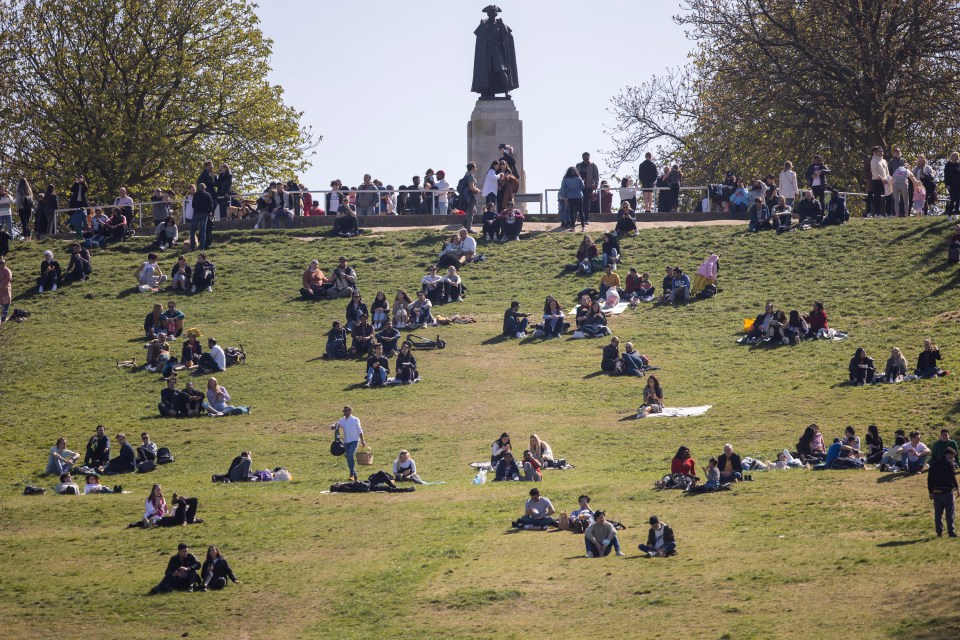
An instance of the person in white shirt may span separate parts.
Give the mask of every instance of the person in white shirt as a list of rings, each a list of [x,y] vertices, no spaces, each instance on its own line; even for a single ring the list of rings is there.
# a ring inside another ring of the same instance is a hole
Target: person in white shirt
[[[443,285],[445,292],[447,302],[463,302],[462,296],[464,291],[462,283],[462,279],[458,274],[455,266],[448,266],[447,274],[443,279]]]
[[[437,192],[436,198],[437,202],[437,206],[434,213],[437,215],[447,215],[449,206],[450,185],[445,179],[445,171],[441,170],[436,172],[437,180],[434,187]]]
[[[202,373],[213,373],[226,370],[226,357],[222,348],[218,345],[217,340],[212,337],[208,339],[208,352],[202,356],[198,365]]]
[[[787,161],[784,166],[784,170],[780,173],[779,180],[779,188],[780,196],[786,200],[786,205],[792,208],[799,191],[797,176],[793,169],[792,162]]]
[[[416,484],[425,484],[417,474],[417,469],[415,461],[411,458],[407,450],[400,450],[397,458],[392,465],[392,469],[397,481],[410,481]]]
[[[8,233],[12,238],[13,234],[12,212],[13,202],[5,186],[0,185],[0,227],[5,227]]]
[[[926,445],[920,441],[920,435],[919,431],[912,431],[909,435],[909,441],[900,447],[900,452],[903,457],[903,463],[908,474],[914,474],[919,473],[923,470],[926,460],[929,455],[930,451]]]
[[[883,157],[884,150],[882,146],[877,146],[872,149],[872,156],[870,161],[871,173],[871,193],[872,215],[879,217],[887,215],[886,200],[886,193],[888,184],[892,190],[892,180],[889,171],[887,162]]]
[[[79,495],[80,491],[79,487],[75,482],[69,472],[67,472],[60,475],[60,481],[54,488],[54,492],[58,495],[62,495],[66,494],[71,495]]]
[[[458,249],[459,251],[461,264],[470,262],[475,258],[477,246],[475,239],[469,235],[466,228],[461,228],[458,233],[460,242]]]
[[[496,204],[497,200],[499,176],[497,172],[499,165],[499,161],[494,161],[491,165],[485,177],[483,186],[481,190],[481,197],[484,197],[485,203],[492,203]]]
[[[441,285],[443,278],[437,274],[437,266],[431,265],[428,269],[428,274],[421,279],[422,286],[422,290],[428,299],[433,303],[439,303],[443,290]]]
[[[50,449],[47,466],[45,472],[46,474],[55,475],[60,475],[69,472],[74,464],[81,458],[80,454],[66,449],[67,441],[62,437],[57,440],[56,445]]]
[[[183,202],[183,225],[185,229],[191,228],[194,213],[193,210],[193,198],[196,193],[196,187],[192,183],[189,187]]]
[[[347,460],[349,471],[349,478],[352,482],[357,480],[355,469],[355,454],[358,446],[366,447],[363,430],[360,422],[358,418],[352,414],[352,407],[348,405],[343,407],[343,417],[331,426],[331,430],[342,430],[343,434],[343,440],[346,448],[345,455]]]

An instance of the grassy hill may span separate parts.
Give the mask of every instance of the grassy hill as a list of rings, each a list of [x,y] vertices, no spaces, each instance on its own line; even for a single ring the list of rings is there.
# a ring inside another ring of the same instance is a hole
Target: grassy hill
[[[315,256],[328,272],[342,253],[355,265],[366,301],[378,290],[414,289],[439,248],[440,233],[428,231],[367,235],[351,240],[313,239],[280,232],[224,234],[211,254],[220,278],[213,294],[132,294],[135,269],[148,251],[144,240],[96,253],[94,278],[41,296],[28,292],[43,249],[52,248],[66,266],[64,243],[17,244],[7,260],[15,275],[15,306],[33,311],[29,321],[0,328],[0,557],[0,616],[6,637],[88,636],[118,638],[194,637],[459,638],[581,637],[600,624],[603,637],[898,637],[941,638],[960,633],[960,616],[947,600],[957,578],[955,541],[934,538],[925,476],[898,478],[875,472],[769,472],[722,494],[691,496],[652,490],[680,443],[689,446],[700,465],[731,441],[739,453],[766,458],[795,443],[806,424],[817,422],[827,438],[876,422],[887,441],[895,428],[920,429],[929,444],[941,427],[958,423],[957,377],[859,389],[842,385],[853,349],[861,345],[882,364],[892,346],[901,347],[912,365],[927,335],[941,345],[947,370],[959,365],[958,270],[945,264],[948,223],[942,219],[858,220],[846,226],[784,235],[750,235],[735,227],[656,229],[624,241],[625,263],[660,279],[665,265],[680,265],[691,274],[710,251],[722,254],[721,296],[677,309],[646,305],[611,320],[614,332],[654,360],[669,406],[714,405],[702,418],[631,420],[641,400],[640,380],[597,375],[603,340],[499,340],[502,312],[512,297],[536,314],[549,293],[570,307],[575,293],[596,281],[564,273],[580,234],[537,233],[521,242],[483,246],[489,260],[462,269],[468,299],[440,311],[475,315],[477,324],[438,328],[449,347],[417,354],[424,383],[388,389],[357,389],[365,368],[358,362],[320,360],[330,322],[342,318],[346,300],[308,304],[297,296],[301,270]],[[238,404],[252,405],[252,416],[174,421],[156,417],[160,375],[117,370],[115,360],[142,355],[142,319],[154,304],[172,296],[187,315],[186,325],[247,350],[249,361],[218,376]],[[541,492],[569,512],[582,492],[630,528],[619,535],[628,558],[584,559],[582,537],[565,532],[511,532],[508,524],[521,513],[529,483],[472,486],[468,463],[489,458],[489,444],[504,430],[519,444],[536,432],[576,469],[546,472]],[[144,429],[177,460],[149,475],[121,477],[128,496],[22,497],[23,483],[53,485],[37,475],[58,435],[79,451],[98,423],[135,437]],[[330,425],[346,402],[353,406],[375,451],[375,469],[387,467],[401,447],[410,450],[424,479],[446,483],[396,495],[332,495],[320,493],[347,475],[344,460],[329,456]],[[850,332],[849,340],[755,349],[735,345],[744,318],[758,313],[767,299],[787,310],[824,300],[833,327]],[[217,543],[245,584],[217,593],[146,597],[179,541],[187,541],[198,556]],[[125,529],[138,518],[153,482],[200,499],[203,524],[181,529]],[[284,465],[295,475],[293,484],[211,484],[241,449],[251,449],[256,469]],[[671,560],[637,558],[651,513],[675,526],[680,554]],[[165,271],[176,258],[168,252],[160,261]]]

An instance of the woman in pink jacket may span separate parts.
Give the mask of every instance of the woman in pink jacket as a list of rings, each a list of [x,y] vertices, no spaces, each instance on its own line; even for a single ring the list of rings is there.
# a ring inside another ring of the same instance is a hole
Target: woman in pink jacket
[[[716,286],[718,277],[719,265],[719,254],[711,254],[700,266],[697,271],[692,286],[691,294],[694,296],[698,295],[703,289],[712,284]]]
[[[12,292],[11,288],[12,274],[4,259],[0,257],[0,323],[5,322],[7,318],[9,307],[12,302]]]

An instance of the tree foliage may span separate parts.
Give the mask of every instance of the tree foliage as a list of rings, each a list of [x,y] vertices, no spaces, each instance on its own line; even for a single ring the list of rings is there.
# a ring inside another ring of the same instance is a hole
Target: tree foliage
[[[693,178],[713,182],[727,168],[749,177],[779,168],[784,160],[805,161],[820,152],[834,171],[834,182],[858,187],[865,150],[875,145],[900,146],[907,157],[941,158],[960,144],[960,134],[954,114],[960,90],[960,2],[948,0],[687,0],[676,19],[696,46],[689,64],[622,92],[612,100],[614,149],[608,153],[614,164],[635,161],[650,146],[662,157],[682,161]]]
[[[23,174],[43,183],[70,184],[75,173],[86,174],[93,198],[104,198],[123,185],[140,196],[158,186],[181,188],[194,181],[204,158],[229,164],[238,184],[258,183],[270,177],[289,177],[307,167],[305,156],[314,145],[312,133],[299,125],[301,114],[283,103],[282,89],[266,82],[272,43],[260,31],[253,4],[245,0],[205,3],[193,0],[0,0],[0,60],[8,61],[0,119],[4,133],[0,146],[6,178]]]

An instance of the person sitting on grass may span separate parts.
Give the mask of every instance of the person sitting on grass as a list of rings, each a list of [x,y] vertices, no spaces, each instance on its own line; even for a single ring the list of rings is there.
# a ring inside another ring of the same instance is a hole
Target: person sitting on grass
[[[586,551],[586,557],[591,558],[609,556],[611,549],[615,550],[617,556],[624,556],[614,526],[606,521],[604,510],[595,510],[593,514],[594,521],[584,532]]]
[[[617,221],[614,233],[618,236],[630,235],[635,236],[639,235],[637,227],[635,214],[629,201],[621,201],[620,208],[617,213]]]
[[[136,462],[138,465],[142,462],[147,461],[156,461],[158,448],[156,444],[152,442],[148,433],[144,431],[141,435],[141,443],[136,449]]]
[[[185,314],[177,308],[175,301],[172,300],[167,302],[167,310],[163,312],[162,317],[163,323],[169,339],[174,339],[178,337],[182,334]]]
[[[482,215],[482,239],[485,241],[495,241],[501,234],[500,223],[500,219],[496,209],[495,203],[490,202],[485,205]]]
[[[222,347],[220,347],[216,339],[211,336],[208,340],[208,352],[202,355],[199,363],[199,367],[202,373],[214,373],[226,370],[226,356]]]
[[[79,244],[73,244],[71,247],[71,254],[64,280],[65,283],[86,280],[92,272],[92,265],[90,251]]]
[[[888,383],[897,383],[902,382],[907,373],[907,363],[899,348],[895,347],[891,349],[891,354],[886,362],[885,371],[882,380]]]
[[[180,399],[180,392],[176,387],[177,381],[175,376],[172,376],[167,379],[167,384],[165,388],[161,390],[161,398],[158,407],[159,414],[163,417],[181,417],[180,408],[183,404]]]
[[[797,214],[798,224],[818,224],[822,222],[823,218],[823,208],[819,200],[814,197],[813,192],[806,189],[803,193],[803,198],[799,200],[794,207],[793,211]]]
[[[331,231],[331,235],[344,238],[357,236],[359,233],[358,219],[356,213],[351,205],[347,203],[341,204],[336,213]]]
[[[389,361],[383,354],[383,346],[377,343],[373,348],[373,353],[367,358],[366,371],[366,379],[365,386],[369,388],[372,387],[380,387],[385,385],[389,374]]]
[[[581,331],[589,338],[604,336],[612,334],[607,326],[607,316],[602,310],[599,302],[593,301],[590,306],[590,310],[587,315],[581,326]]]
[[[80,495],[81,492],[79,487],[74,480],[70,472],[65,472],[59,476],[59,483],[54,488],[54,492],[58,495]]]
[[[605,297],[608,289],[619,289],[621,282],[619,275],[614,270],[614,266],[611,262],[604,266],[604,272],[600,279],[599,290],[600,298]]]
[[[513,527],[517,529],[523,528],[529,530],[539,529],[545,531],[551,526],[558,526],[557,520],[551,517],[556,512],[549,498],[540,495],[539,489],[534,488],[529,491],[530,498],[525,503],[525,511],[523,516],[512,523]]]
[[[837,189],[831,189],[831,197],[830,202],[827,208],[827,215],[822,224],[823,226],[832,225],[840,225],[849,221],[850,215],[846,205],[846,201],[845,197],[841,195]]]
[[[416,464],[407,450],[400,450],[397,457],[392,464],[392,471],[397,482],[408,481],[418,484],[425,484],[419,476],[418,477]]]
[[[354,292],[352,298],[345,310],[346,323],[345,326],[348,331],[352,331],[362,315],[369,317],[369,312],[366,304],[362,300],[362,295],[358,292]]]
[[[236,408],[229,404],[231,398],[226,388],[219,384],[216,378],[212,377],[208,379],[206,390],[206,402],[204,406],[208,414],[212,416],[222,416],[230,413]]]
[[[498,216],[500,233],[499,238],[501,242],[513,240],[519,242],[519,236],[522,230],[524,218],[523,214],[515,205],[514,201],[512,200],[507,203],[505,208]]]
[[[648,415],[655,413],[662,413],[663,409],[663,393],[658,379],[655,375],[651,375],[648,379],[643,391],[643,403],[638,413],[642,413]]]
[[[86,451],[84,459],[84,466],[94,468],[98,468],[105,465],[109,462],[110,448],[110,439],[105,433],[105,428],[102,424],[97,426],[94,434],[89,440],[86,446]]]
[[[873,359],[867,356],[865,349],[861,347],[856,349],[855,354],[849,364],[849,379],[850,383],[856,386],[861,386],[865,384],[870,384],[874,382],[875,369]]]
[[[411,350],[410,342],[404,342],[401,346],[395,365],[395,377],[396,381],[404,384],[411,384],[419,380],[419,374],[417,368],[417,362]]]
[[[506,451],[496,464],[494,481],[520,481],[520,471],[511,451]]]
[[[689,448],[681,445],[671,462],[671,474],[679,476],[686,481],[690,488],[694,487],[699,480],[696,474],[696,461],[692,456]]]
[[[662,281],[662,287],[661,302],[667,303],[672,301],[673,275],[673,268],[668,265],[665,269],[665,274]]]
[[[622,373],[623,362],[620,356],[619,345],[620,341],[618,337],[612,336],[609,344],[602,348],[601,370],[607,373],[614,374]]]
[[[235,576],[225,557],[220,552],[216,546],[210,546],[200,572],[201,582],[200,591],[215,590],[221,590],[226,587],[228,578],[234,584],[243,584]]]
[[[555,462],[552,449],[548,443],[540,438],[537,434],[532,434],[529,439],[529,449],[532,455],[541,465],[541,467],[551,466]]]
[[[357,357],[361,357],[368,356],[373,353],[373,328],[368,322],[368,317],[365,313],[359,316],[358,321],[353,328],[351,333],[352,341],[350,352]]]
[[[904,467],[908,474],[914,474],[921,473],[928,457],[930,453],[930,449],[920,440],[920,431],[912,431],[909,435],[909,440],[901,446],[901,453],[903,457]]]
[[[47,291],[56,291],[61,281],[61,267],[59,262],[54,259],[54,253],[48,250],[43,253],[44,258],[41,262],[39,273],[39,277],[37,281],[39,294]]]
[[[810,332],[809,325],[805,317],[802,313],[795,309],[790,311],[788,321],[784,333],[788,339],[790,344],[796,345],[801,341],[807,339]]]
[[[671,287],[671,293],[670,302],[675,305],[682,301],[685,304],[689,302],[691,290],[691,283],[689,277],[682,271],[680,267],[673,268],[673,281]]]
[[[410,328],[416,329],[428,326],[432,326],[436,324],[432,314],[432,303],[426,297],[423,291],[418,291],[416,300],[408,306],[408,313],[410,320]]]
[[[197,572],[201,567],[195,556],[190,552],[187,544],[181,542],[178,546],[178,552],[170,558],[162,581],[150,591],[151,595],[170,592],[175,590],[192,592],[200,582]]]
[[[170,275],[172,282],[172,287],[174,291],[179,291],[186,292],[191,289],[192,277],[192,268],[188,265],[185,255],[180,255],[176,263],[172,269]]]
[[[719,470],[719,479],[724,483],[741,482],[744,478],[742,465],[740,456],[734,452],[732,444],[724,444],[724,451],[717,461],[717,466]]]
[[[593,261],[599,260],[599,249],[595,244],[592,238],[589,234],[585,234],[578,248],[576,256],[578,265],[578,272],[582,274],[587,274],[591,272],[593,268]]]
[[[103,494],[122,493],[122,486],[118,485],[112,488],[105,486],[100,483],[100,479],[98,473],[90,473],[86,475],[86,483],[83,491],[84,495],[95,494]]]
[[[192,381],[187,381],[185,388],[181,391],[179,399],[182,404],[179,410],[187,417],[198,417],[204,408],[204,395],[200,390],[196,389]]]
[[[580,296],[580,302],[575,309],[574,315],[576,330],[582,331],[583,324],[589,316],[592,305],[592,299],[587,293]]]
[[[120,450],[118,456],[110,460],[101,470],[105,474],[110,475],[132,473],[136,471],[136,453],[131,444],[127,442],[125,434],[121,432],[115,436],[120,445]]]
[[[188,329],[186,335],[187,339],[183,343],[181,351],[181,363],[188,368],[193,368],[199,364],[202,358],[203,354],[202,346],[199,342],[200,333],[198,329]]]
[[[947,375],[947,372],[939,368],[936,363],[941,357],[939,348],[929,338],[924,340],[924,349],[920,353],[918,357],[917,366],[915,370],[915,375],[922,378],[932,378]]]
[[[504,312],[502,330],[502,335],[509,337],[524,338],[526,335],[526,331],[528,324],[528,318],[529,314],[519,312],[520,302],[516,300],[510,302],[510,307]]]
[[[622,258],[622,252],[619,241],[614,233],[609,232],[604,234],[601,249],[601,259],[604,267],[611,264],[615,272]]]
[[[328,282],[330,286],[327,291],[327,297],[333,299],[337,298],[350,297],[358,290],[356,273],[354,269],[348,265],[345,256],[340,256],[338,260],[338,265],[334,269]]]
[[[823,461],[824,452],[816,446],[816,438],[818,434],[816,425],[810,425],[805,429],[796,446],[797,456],[804,464],[810,464],[814,465],[819,464]]]
[[[310,262],[308,268],[302,273],[302,286],[300,290],[301,295],[306,299],[321,300],[327,298],[328,281],[322,270],[319,267],[319,260],[315,259]]]
[[[145,502],[144,516],[141,524],[143,528],[181,526],[204,523],[202,519],[195,518],[198,507],[198,498],[186,498],[174,493],[172,497],[172,511],[168,506],[164,498],[160,484],[154,484],[148,497]]]
[[[162,251],[169,247],[174,247],[178,242],[178,229],[175,217],[171,215],[166,218],[156,227],[155,233],[158,249]]]
[[[406,328],[410,322],[410,318],[408,308],[413,301],[403,289],[399,289],[397,293],[392,308],[392,321],[394,326],[398,329]]]
[[[938,440],[934,442],[930,449],[930,456],[931,464],[935,461],[943,456],[947,448],[951,448],[956,451],[960,451],[956,441],[950,437],[950,431],[947,429],[942,429]]]
[[[844,444],[840,437],[835,437],[833,443],[827,450],[823,463],[814,466],[813,468],[818,470],[831,469],[836,469],[863,468],[862,462],[857,466],[854,462],[859,453],[855,448],[855,443],[852,437],[848,439],[848,444]],[[860,462],[857,458],[856,462]]]
[[[496,467],[505,454],[512,451],[512,447],[509,434],[505,432],[491,444],[491,467]]]
[[[372,325],[375,331],[379,331],[390,318],[389,307],[385,292],[381,290],[376,293],[374,300],[370,306],[370,311],[372,315]]]
[[[462,279],[457,272],[457,268],[451,265],[447,270],[447,274],[443,279],[443,297],[448,303],[453,302],[462,302],[465,289],[463,285]]]
[[[398,349],[398,342],[401,336],[400,331],[396,329],[391,321],[387,319],[382,329],[376,333],[377,341],[383,346],[384,352],[387,357],[391,357],[397,353]]]
[[[676,546],[675,535],[671,526],[666,523],[660,521],[656,515],[650,517],[649,521],[650,527],[648,533],[647,543],[638,545],[639,550],[644,553],[649,557],[660,557],[673,556],[677,555]]]
[[[437,267],[431,264],[428,268],[428,273],[421,278],[421,289],[427,298],[433,303],[439,303],[443,294],[443,277],[437,274]]]
[[[162,331],[166,336],[166,327],[163,316],[163,308],[161,304],[157,303],[153,307],[152,311],[145,316],[144,323],[144,328],[146,339],[150,340],[156,338]]]
[[[50,449],[48,457],[48,461],[45,470],[45,474],[50,475],[61,475],[70,471],[80,458],[80,454],[66,449],[67,442],[64,437],[59,437],[55,446]]]
[[[694,279],[691,291],[691,295],[697,296],[709,285],[716,286],[718,281],[719,265],[720,256],[717,254],[711,254],[700,266],[697,271]]]
[[[126,238],[127,224],[127,219],[123,212],[123,209],[119,207],[110,208],[111,213],[110,217],[105,223],[101,223],[101,232],[105,238],[109,238],[115,241],[122,241]]]
[[[141,288],[145,288],[156,291],[160,285],[166,281],[167,277],[162,272],[157,262],[158,256],[153,253],[149,253],[147,261],[143,262],[138,273],[138,283]]]
[[[346,358],[348,355],[346,343],[347,339],[347,332],[339,321],[334,321],[331,330],[326,333],[327,339],[323,358]]]
[[[164,368],[170,360],[170,343],[167,342],[167,335],[165,331],[161,331],[154,340],[152,340],[144,345],[146,351],[144,368],[148,371],[153,372],[162,372]]]
[[[716,491],[720,489],[721,473],[718,464],[718,460],[715,458],[710,458],[708,462],[708,467],[703,469],[705,473],[706,481],[703,486],[703,488],[709,491]]]
[[[532,454],[530,450],[525,450],[523,453],[522,467],[523,465],[523,480],[538,482],[542,480],[542,465]]]
[[[787,345],[790,341],[787,335],[788,321],[786,316],[782,310],[777,310],[774,314],[773,318],[768,321],[767,338],[774,344],[782,344]]]
[[[563,332],[565,314],[559,302],[554,298],[550,298],[546,303],[543,315],[543,331],[545,339],[555,338],[559,338]]]
[[[749,224],[748,228],[750,232],[758,232],[765,229],[772,229],[771,218],[771,213],[761,198],[757,197],[749,211]]]

